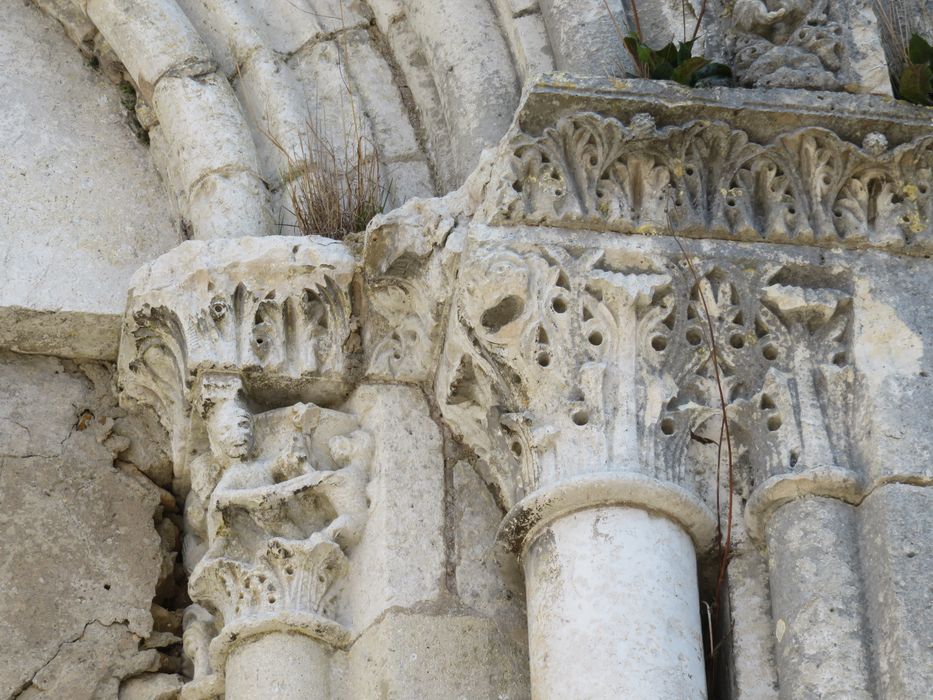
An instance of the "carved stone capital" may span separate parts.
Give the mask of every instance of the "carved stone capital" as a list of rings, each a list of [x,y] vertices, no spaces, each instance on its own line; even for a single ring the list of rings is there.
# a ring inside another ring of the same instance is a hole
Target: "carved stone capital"
[[[878,23],[873,13],[850,3],[827,0],[734,0],[731,11],[732,23],[727,35],[732,48],[734,69],[739,83],[745,87],[776,88],[862,92],[889,95],[890,89],[885,72],[886,67]]]
[[[189,593],[195,604],[187,616],[185,651],[195,663],[195,679],[184,691],[185,698],[209,697],[222,690],[225,662],[232,648],[251,636],[276,631],[309,636],[332,648],[347,644],[350,636],[333,611],[333,590],[347,569],[347,554],[361,535],[368,514],[367,487],[373,440],[352,414],[322,405],[339,407],[354,384],[360,351],[351,287],[357,263],[345,245],[325,239],[272,237],[186,243],[142,270],[133,280],[119,361],[122,400],[154,408],[171,438],[177,488],[185,497],[184,563],[190,573]]]

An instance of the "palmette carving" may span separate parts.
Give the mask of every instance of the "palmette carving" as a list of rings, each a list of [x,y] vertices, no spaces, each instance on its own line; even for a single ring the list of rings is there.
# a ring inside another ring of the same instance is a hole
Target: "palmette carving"
[[[771,264],[755,269],[697,261],[698,281],[679,258],[663,269],[625,268],[608,261],[603,250],[483,242],[464,259],[436,389],[445,420],[476,451],[507,508],[543,487],[591,472],[638,472],[710,498],[715,480],[715,451],[706,447],[720,439],[721,406],[706,317],[708,308],[718,349],[719,378],[730,416],[737,462],[751,488],[777,474],[848,463],[848,426],[852,377],[848,352],[852,305],[842,283],[830,274],[822,287],[797,268]]]
[[[592,113],[579,113],[562,118],[538,137],[518,132],[507,146],[511,156],[503,159],[482,210],[487,222],[500,225],[525,224],[638,233],[667,233],[671,227],[677,235],[750,241],[876,248],[923,255],[933,250],[933,193],[929,184],[933,171],[933,137],[924,137],[889,150],[882,135],[870,134],[862,148],[844,141],[827,129],[813,127],[782,134],[768,143],[754,143],[746,133],[719,122],[698,121],[657,129],[646,114],[635,117],[630,125]]]

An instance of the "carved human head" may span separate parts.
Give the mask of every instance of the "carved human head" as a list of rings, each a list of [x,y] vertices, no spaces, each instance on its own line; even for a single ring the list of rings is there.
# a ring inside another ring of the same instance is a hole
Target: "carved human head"
[[[209,372],[200,376],[200,390],[197,407],[204,421],[211,450],[215,456],[233,459],[244,459],[252,452],[254,439],[252,416],[245,401],[241,377],[234,374]]]

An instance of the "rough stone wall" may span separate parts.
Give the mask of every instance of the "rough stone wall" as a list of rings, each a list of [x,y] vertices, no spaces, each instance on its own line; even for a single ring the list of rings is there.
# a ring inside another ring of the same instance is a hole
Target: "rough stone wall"
[[[0,538],[3,542],[0,569],[0,632],[5,640],[0,672],[0,696],[7,698],[116,698],[121,680],[137,675],[181,671],[172,616],[153,604],[155,600],[170,601],[175,597],[174,575],[177,529],[172,520],[175,500],[128,461],[129,434],[139,450],[146,444],[145,431],[138,430],[115,405],[110,365],[21,355],[4,351],[0,357],[0,513]],[[159,679],[171,687],[174,675]]]

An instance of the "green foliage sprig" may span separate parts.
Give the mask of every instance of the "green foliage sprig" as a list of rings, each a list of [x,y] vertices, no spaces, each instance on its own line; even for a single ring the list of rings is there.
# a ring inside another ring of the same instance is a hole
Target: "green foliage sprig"
[[[909,42],[907,49],[908,64],[901,73],[898,80],[899,93],[901,98],[918,105],[933,106],[933,47],[922,37],[914,32]]]
[[[672,42],[660,49],[653,49],[645,44],[636,34],[631,34],[623,38],[624,46],[631,55],[639,72],[639,77],[661,80],[671,80],[690,87],[706,87],[731,84],[732,76],[731,68],[724,64],[711,61],[701,56],[693,56],[692,52],[695,39],[676,43]]]

